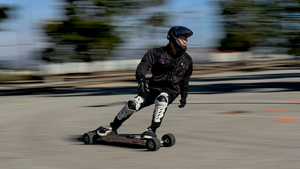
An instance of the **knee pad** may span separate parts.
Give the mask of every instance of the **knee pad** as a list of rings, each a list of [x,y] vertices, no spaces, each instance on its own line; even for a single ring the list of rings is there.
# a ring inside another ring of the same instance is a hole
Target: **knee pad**
[[[127,102],[128,108],[131,110],[136,110],[136,111],[140,109],[141,106],[144,101],[144,99],[140,96],[138,96],[132,99]]]
[[[160,94],[155,100],[155,105],[154,118],[154,122],[161,122],[161,121],[164,116],[166,109],[168,105],[168,94],[163,92],[163,93]]]
[[[130,100],[127,102],[127,105],[128,109],[132,110],[136,110],[136,103],[134,101]]]
[[[126,118],[137,111],[138,110],[140,109],[141,105],[144,101],[144,99],[142,97],[138,96],[128,101],[126,104],[118,114],[117,116],[118,120],[121,120]]]
[[[168,104],[168,94],[163,92],[163,93],[160,94],[155,100],[155,104],[156,108],[158,106],[167,106]]]

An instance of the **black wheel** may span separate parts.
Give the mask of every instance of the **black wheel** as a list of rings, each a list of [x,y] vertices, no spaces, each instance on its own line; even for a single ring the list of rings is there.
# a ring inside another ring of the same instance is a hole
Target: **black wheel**
[[[87,132],[89,133],[85,133],[83,136],[84,145],[85,144],[94,144],[95,136],[96,135],[95,132]]]
[[[155,137],[154,138],[148,139],[146,142],[146,146],[149,151],[156,151],[160,148],[161,144],[159,139]]]
[[[173,134],[169,133],[164,135],[163,135],[162,139],[163,143],[163,146],[166,147],[170,147],[174,145],[176,141],[175,136]]]

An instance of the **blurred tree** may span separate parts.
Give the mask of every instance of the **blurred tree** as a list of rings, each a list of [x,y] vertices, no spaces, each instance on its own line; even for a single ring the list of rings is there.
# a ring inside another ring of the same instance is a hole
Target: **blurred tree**
[[[0,4],[0,22],[4,21],[3,20],[8,18],[9,17],[7,13],[11,10],[11,7],[10,7],[6,5]],[[1,32],[1,28],[0,30]]]
[[[258,4],[254,1],[248,0],[227,0],[223,1],[220,1],[220,5],[222,9],[223,22],[224,28],[226,35],[221,41],[221,45],[218,50],[226,50],[245,51],[249,50],[260,42],[265,41],[266,35],[268,30],[265,28],[267,27],[264,22],[263,19],[267,17],[267,15],[263,4]]]
[[[299,30],[300,12],[300,0],[235,0],[224,0],[219,3],[222,9],[223,23],[226,36],[221,41],[221,45],[218,50],[225,50],[248,51],[253,47],[258,46],[270,46],[290,48],[290,54],[299,50],[296,44],[300,44],[298,36],[300,34]]]
[[[161,15],[161,13],[153,11],[147,11],[148,8],[158,6],[162,4],[165,0],[63,0],[67,3],[64,6],[65,14],[68,18],[65,20],[52,20],[45,23],[44,29],[49,37],[50,37],[49,42],[55,44],[55,47],[45,49],[41,54],[43,59],[50,62],[61,62],[78,60],[79,61],[90,61],[101,60],[110,55],[115,47],[123,42],[122,38],[137,36],[137,32],[133,29],[134,25],[145,24],[159,26],[165,21],[165,15]],[[140,20],[152,20],[149,22],[144,22]]]
[[[0,5],[0,23],[5,19],[9,18],[10,17],[7,13],[11,10],[11,7],[7,5],[1,4]],[[3,63],[0,63],[0,67],[1,68],[4,66],[2,65],[1,64]],[[1,27],[0,30],[1,31],[2,31]]]
[[[147,18],[140,20],[143,22],[138,26],[138,30],[143,30],[143,33],[150,37],[150,39],[152,39],[154,43],[153,44],[152,43],[153,47],[158,47],[158,45],[156,42],[156,40],[161,39],[161,33],[163,33],[166,38],[166,32],[164,31],[158,30],[165,27],[167,27],[167,25],[164,25],[168,17],[169,16],[165,13],[161,12],[158,12]]]
[[[285,3],[282,2],[280,5],[285,9],[283,17],[284,23],[285,36],[286,36],[288,40],[286,43],[282,43],[282,47],[283,46],[288,48],[288,54],[293,55],[295,55],[295,58],[299,58],[300,54],[300,33],[299,29],[300,25],[300,0],[286,0],[288,1],[284,1]]]
[[[288,54],[293,55],[295,55],[295,58],[299,58],[300,54],[300,35],[296,36],[289,39],[289,44],[288,42],[287,47],[289,47]],[[300,34],[300,32],[298,33]]]

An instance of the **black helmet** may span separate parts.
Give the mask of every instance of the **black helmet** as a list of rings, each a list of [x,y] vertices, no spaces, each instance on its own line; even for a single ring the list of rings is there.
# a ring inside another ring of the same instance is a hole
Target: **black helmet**
[[[185,27],[181,26],[174,26],[168,31],[167,38],[168,39],[174,44],[175,48],[178,52],[182,52],[186,51],[186,46],[181,45],[181,44],[178,39],[178,36],[181,35],[185,35],[186,37],[187,38],[193,35],[193,32],[189,29]]]

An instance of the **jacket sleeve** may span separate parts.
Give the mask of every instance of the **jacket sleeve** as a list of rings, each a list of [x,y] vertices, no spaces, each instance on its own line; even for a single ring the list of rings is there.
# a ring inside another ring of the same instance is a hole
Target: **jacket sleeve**
[[[180,89],[181,99],[182,99],[186,100],[188,93],[189,80],[192,74],[193,70],[193,64],[191,61],[191,63],[188,70],[187,71],[184,76],[184,77],[180,83]]]
[[[138,65],[136,71],[136,80],[143,79],[145,78],[148,71],[156,62],[156,54],[155,49],[150,49],[143,57],[141,61]]]

